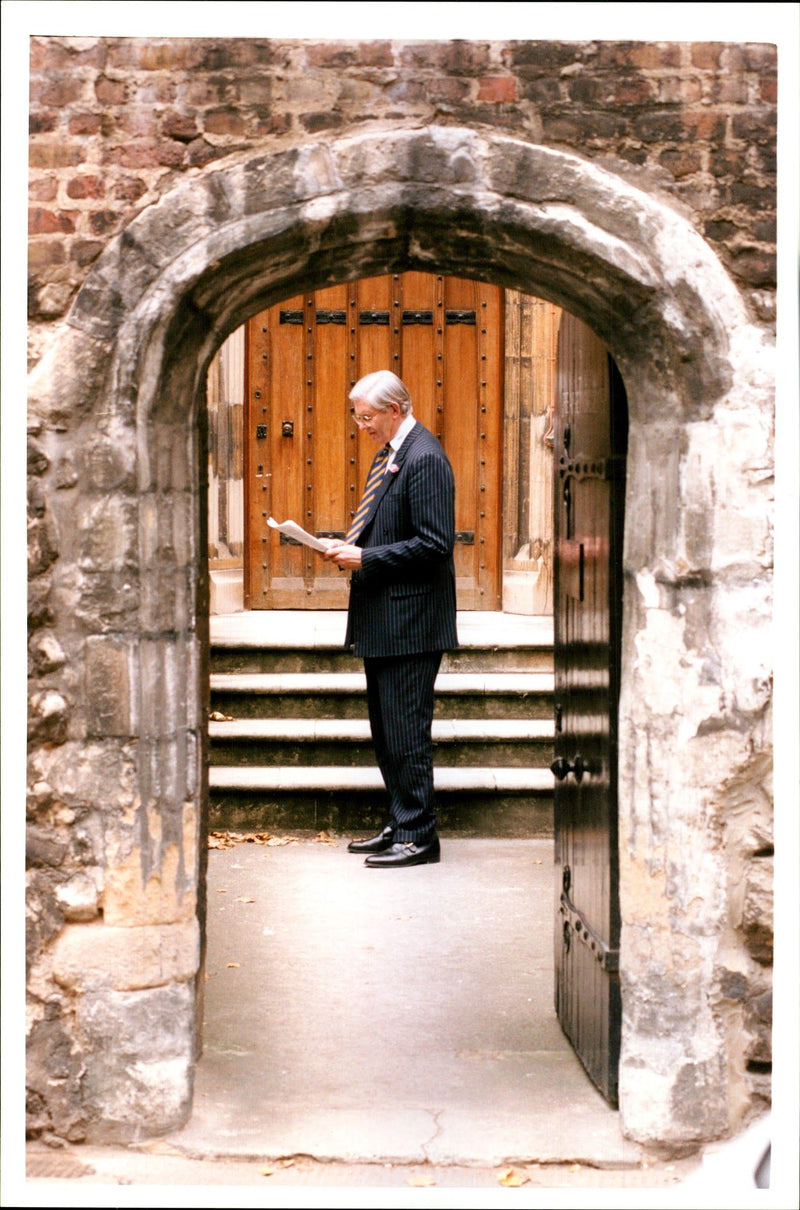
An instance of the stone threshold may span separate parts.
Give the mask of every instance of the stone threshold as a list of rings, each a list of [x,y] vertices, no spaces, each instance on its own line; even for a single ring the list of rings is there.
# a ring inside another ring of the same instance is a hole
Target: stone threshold
[[[210,645],[221,648],[230,648],[254,646],[272,648],[344,649],[346,626],[346,611],[252,610],[233,614],[210,616]],[[478,648],[553,647],[553,616],[541,615],[522,615],[483,611],[464,611],[457,614],[457,628],[460,646],[467,649]]]
[[[350,693],[366,691],[366,679],[363,673],[330,673],[326,674],[304,673],[217,673],[210,676],[210,689],[236,693],[271,694],[301,692],[309,696],[317,693]],[[554,674],[542,672],[522,672],[518,673],[440,673],[434,686],[437,694],[553,693],[554,689]]]
[[[371,734],[368,720],[311,719],[242,719],[212,720],[209,724],[209,736],[213,739],[311,740],[371,741]],[[548,720],[469,720],[448,719],[433,721],[432,734],[434,742],[441,743],[475,740],[522,741],[538,739],[552,739],[554,735],[554,723]]]
[[[378,767],[246,767],[212,766],[208,769],[210,789],[237,791],[382,791],[385,787]],[[437,791],[477,791],[553,793],[553,776],[549,769],[532,768],[463,767],[459,768],[435,768],[434,784]]]

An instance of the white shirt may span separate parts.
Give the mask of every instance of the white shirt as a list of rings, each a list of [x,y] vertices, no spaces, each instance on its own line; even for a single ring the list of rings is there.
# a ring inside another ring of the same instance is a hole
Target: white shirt
[[[397,431],[389,443],[393,452],[388,458],[385,473],[388,473],[390,467],[394,462],[394,456],[397,452],[408,434],[415,425],[416,419],[410,412],[403,420]]]

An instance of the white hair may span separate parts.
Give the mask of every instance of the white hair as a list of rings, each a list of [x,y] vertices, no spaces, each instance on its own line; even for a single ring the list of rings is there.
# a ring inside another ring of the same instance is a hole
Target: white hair
[[[408,415],[412,410],[412,402],[410,393],[400,378],[390,370],[378,370],[364,376],[353,387],[349,395],[350,403],[360,401],[368,404],[377,410],[386,411],[394,402],[398,405],[402,415]]]

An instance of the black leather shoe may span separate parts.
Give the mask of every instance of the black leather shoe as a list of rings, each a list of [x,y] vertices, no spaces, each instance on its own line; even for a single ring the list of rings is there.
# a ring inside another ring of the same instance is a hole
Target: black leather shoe
[[[434,837],[429,842],[422,844],[411,842],[404,842],[394,843],[388,851],[368,856],[365,861],[365,865],[371,868],[397,868],[432,863],[438,863],[440,859],[440,843],[438,837]]]
[[[390,848],[393,843],[394,829],[390,826],[386,826],[383,831],[371,839],[360,841],[351,841],[348,845],[348,853],[375,854],[381,853]]]

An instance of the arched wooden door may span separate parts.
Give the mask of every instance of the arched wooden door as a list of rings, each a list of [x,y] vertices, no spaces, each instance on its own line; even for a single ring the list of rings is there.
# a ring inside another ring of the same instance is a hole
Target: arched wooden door
[[[456,572],[459,609],[499,609],[501,580],[503,290],[470,280],[409,272],[370,278],[297,296],[253,317],[247,325],[247,376],[245,421],[245,608],[345,608],[348,594],[346,577],[306,547],[297,546],[267,527],[267,518],[292,519],[319,535],[343,536],[357,507],[374,449],[352,422],[348,397],[352,385],[364,374],[380,368],[394,369],[410,388],[416,417],[440,438],[453,466],[456,485]]]
[[[562,1026],[596,1086],[616,1105],[620,1034],[618,854],[617,839],[617,719],[621,649],[621,577],[627,412],[623,382],[605,346],[583,323],[564,312],[560,325],[556,374],[554,541],[555,733],[555,827],[556,915],[555,940],[556,1008]]]

